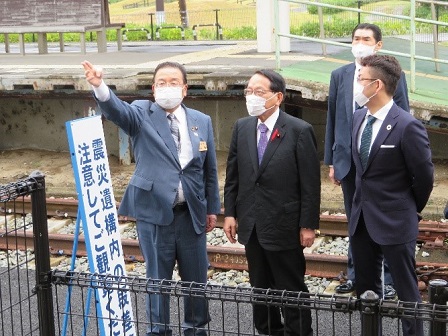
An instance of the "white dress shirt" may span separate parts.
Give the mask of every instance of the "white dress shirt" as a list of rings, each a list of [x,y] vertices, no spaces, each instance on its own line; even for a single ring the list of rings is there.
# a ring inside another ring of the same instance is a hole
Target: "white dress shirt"
[[[393,104],[393,100],[391,98],[390,102],[385,105],[374,114],[374,116],[377,120],[372,124],[372,136],[369,151],[369,153],[372,146],[372,145],[376,138],[384,120],[386,117]],[[357,146],[358,152],[359,153],[361,141],[362,134],[365,127],[367,123],[368,117],[368,116],[373,115],[368,110],[362,124],[359,130],[357,137],[358,142]]]
[[[106,82],[102,81],[99,87],[92,86],[92,88],[96,97],[100,102],[104,102],[110,99],[110,94],[109,87],[104,83]]]
[[[268,129],[266,133],[268,140],[269,143],[269,140],[275,125],[279,116],[279,108],[277,108],[277,110],[267,119],[263,122],[266,126]],[[261,133],[258,128],[258,126],[262,123],[258,118],[257,127],[257,144],[258,144],[260,137]]]
[[[356,86],[361,84],[358,83],[359,72],[362,66],[356,61],[355,62],[355,71],[354,75],[353,90],[353,100],[352,104],[353,108],[353,112],[355,112],[356,108],[356,103],[354,99],[354,91]]]
[[[180,144],[179,159],[182,169],[191,161],[193,157],[193,153],[192,146],[188,130],[188,126],[187,122],[186,113],[181,105],[172,113],[178,121],[179,125],[180,140]],[[178,203],[185,202],[185,199],[182,185],[180,180],[179,184]],[[169,113],[167,111],[166,114],[168,117]],[[167,118],[167,122],[170,123],[169,119]]]

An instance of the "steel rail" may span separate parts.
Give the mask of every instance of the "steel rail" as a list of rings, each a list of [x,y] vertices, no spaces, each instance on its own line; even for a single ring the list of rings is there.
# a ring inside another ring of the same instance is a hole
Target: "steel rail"
[[[320,235],[331,236],[337,236],[344,237],[348,236],[348,223],[345,215],[320,215],[320,227],[318,231]],[[74,199],[54,198],[48,198],[46,203],[47,205],[47,214],[51,217],[76,218],[78,210],[78,201]],[[420,241],[430,242],[434,242],[438,240],[448,238],[448,223],[426,220],[422,220],[419,224],[419,234],[417,239]],[[9,212],[13,211],[24,214],[31,212],[31,201],[29,197],[25,197],[23,200],[23,205],[18,209],[3,209],[3,212]],[[221,213],[218,217],[217,227],[222,228],[224,220],[224,217]],[[131,221],[133,220],[127,217],[126,221]],[[117,208],[119,205],[117,202]]]
[[[226,270],[248,270],[247,261],[244,248],[239,247],[219,246],[214,246],[208,245],[207,249],[210,265],[216,268]],[[307,265],[306,273],[312,276],[331,278],[337,277],[340,273],[346,269],[347,257],[321,254],[305,253]],[[16,249],[20,250],[31,249],[34,247],[32,230],[7,232],[0,230],[0,250],[9,250]],[[71,256],[73,253],[73,235],[67,234],[59,234],[49,233],[50,253],[54,256]],[[425,279],[441,278],[448,279],[448,264],[425,262],[417,262],[417,273],[425,273]],[[138,261],[143,263],[143,258],[140,252],[138,241],[133,239],[122,239],[122,243],[125,261],[130,262]],[[78,241],[78,245],[76,251],[76,255],[80,257],[87,255],[84,237],[81,235]]]

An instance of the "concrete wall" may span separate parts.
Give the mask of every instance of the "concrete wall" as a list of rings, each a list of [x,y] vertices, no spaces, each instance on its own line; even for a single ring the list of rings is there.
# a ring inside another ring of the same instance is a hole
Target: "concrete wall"
[[[232,134],[233,126],[237,119],[247,116],[247,112],[245,104],[245,100],[233,98],[229,99],[208,99],[204,100],[200,99],[190,99],[185,100],[186,105],[190,107],[201,111],[211,116],[214,129],[215,143],[217,150],[228,151]]]
[[[0,150],[4,150],[24,148],[35,148],[56,151],[68,151],[68,144],[65,126],[67,121],[91,115],[95,109],[95,103],[90,95],[81,97],[52,98],[38,97],[19,98],[15,97],[0,97]],[[197,109],[211,116],[215,131],[216,149],[222,151],[227,151],[230,143],[233,125],[237,119],[247,115],[244,97],[189,97],[184,100],[187,106]],[[297,97],[286,97],[286,103],[281,107],[289,113],[305,120],[313,125],[316,136],[320,158],[323,159],[323,153],[325,132],[326,112],[324,104],[316,105]],[[434,158],[448,159],[447,133],[433,132],[429,129],[429,135]],[[118,134],[118,129],[112,122],[104,121],[104,129],[108,153],[117,156],[119,155]]]
[[[68,145],[65,122],[91,115],[95,112],[95,102],[90,98],[67,99],[59,98],[9,98],[1,97],[0,102],[0,150],[27,148],[35,148],[56,151],[68,151]],[[218,150],[227,151],[230,141],[233,123],[239,118],[247,115],[245,101],[241,98],[188,98],[184,101],[189,107],[197,109],[211,116],[215,131],[216,146]],[[108,153],[118,156],[118,129],[112,122],[104,121],[104,130]]]
[[[14,97],[8,98],[2,97],[0,100],[0,149],[35,148],[57,151],[68,151],[68,145],[65,127],[66,121],[88,116],[91,111],[93,104],[87,99],[64,99],[30,98],[18,98]]]

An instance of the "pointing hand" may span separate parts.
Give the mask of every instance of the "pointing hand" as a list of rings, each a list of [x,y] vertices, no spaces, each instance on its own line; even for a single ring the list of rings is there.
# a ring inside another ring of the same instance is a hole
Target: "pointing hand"
[[[84,61],[81,63],[83,66],[85,71],[85,75],[86,79],[91,85],[95,87],[99,87],[102,82],[103,72],[102,68],[96,68],[88,61]]]

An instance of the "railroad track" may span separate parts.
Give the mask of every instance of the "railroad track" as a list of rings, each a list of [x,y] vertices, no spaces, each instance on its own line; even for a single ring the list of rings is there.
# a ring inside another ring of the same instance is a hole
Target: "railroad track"
[[[313,276],[331,278],[338,276],[340,272],[346,269],[347,258],[343,256],[328,255],[312,253],[313,248],[307,248],[305,252],[307,263],[307,273]],[[221,269],[228,270],[232,269],[239,270],[247,270],[247,262],[243,247],[223,246],[208,246],[207,250],[211,266]],[[421,221],[418,240],[424,242],[425,247],[431,249],[444,249],[444,242],[448,237],[448,223],[433,221]],[[47,214],[50,218],[62,220],[77,217],[78,207],[78,201],[71,199],[57,199],[49,198],[47,202]],[[348,236],[346,216],[320,215],[320,236],[337,236],[344,237]],[[11,249],[12,244],[18,249],[33,248],[33,236],[32,231],[15,232],[14,237],[0,230],[0,249]],[[446,263],[423,261],[417,263],[417,273],[421,273],[425,280],[436,278],[443,278],[448,280],[448,258]],[[50,251],[53,255],[72,255],[73,247],[73,235],[67,234],[49,233]],[[143,261],[139,248],[138,241],[134,239],[122,239],[125,260],[129,262],[138,261]],[[4,213],[9,215],[18,214],[23,215],[31,212],[31,203],[29,198],[24,198],[23,202],[18,203],[20,207],[13,209],[0,209]],[[78,241],[77,256],[87,256],[84,238],[81,234]],[[218,227],[222,227],[224,217],[220,215],[218,219]]]
[[[78,211],[78,201],[73,199],[48,198],[46,202],[48,217],[65,218],[76,218]],[[419,224],[419,232],[418,241],[433,242],[436,246],[441,238],[444,239],[448,238],[448,222],[445,223],[436,221],[422,220]],[[320,215],[320,227],[319,231],[321,235],[346,237],[348,234],[348,228],[346,216],[334,215]],[[31,201],[29,197],[25,197],[23,200],[22,206],[14,209],[0,209],[0,211],[12,213],[23,214],[31,213]],[[218,220],[217,227],[222,227],[223,223],[223,215],[219,215]]]

